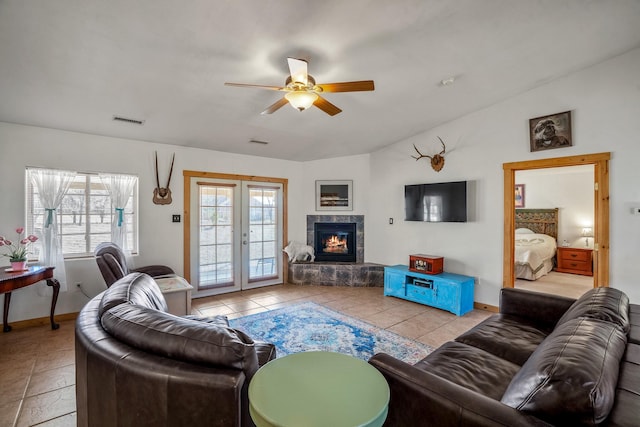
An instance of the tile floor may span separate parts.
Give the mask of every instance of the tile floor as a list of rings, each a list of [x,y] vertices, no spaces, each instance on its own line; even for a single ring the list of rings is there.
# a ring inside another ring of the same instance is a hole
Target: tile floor
[[[75,409],[74,321],[64,321],[56,332],[44,326],[15,329],[8,333],[0,333],[0,427],[36,426],[45,427],[76,426]],[[224,314],[231,318],[265,311],[305,301],[312,301],[376,325],[404,336],[436,347],[462,333],[489,316],[490,312],[475,310],[461,317],[436,309],[390,297],[384,297],[382,288],[357,288],[299,285],[279,285],[212,297],[193,300],[192,313],[204,315]]]

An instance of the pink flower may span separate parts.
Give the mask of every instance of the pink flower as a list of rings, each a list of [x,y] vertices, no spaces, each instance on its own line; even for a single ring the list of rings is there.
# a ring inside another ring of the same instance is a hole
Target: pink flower
[[[34,235],[28,235],[27,237],[21,238],[26,228],[22,227],[18,227],[15,229],[18,236],[14,245],[13,241],[1,237],[0,246],[7,247],[9,252],[0,255],[8,257],[12,262],[19,261],[23,261],[27,260],[30,253],[28,249],[29,244],[34,242],[39,239]]]
[[[0,236],[0,242],[5,240],[6,239],[2,236]]]

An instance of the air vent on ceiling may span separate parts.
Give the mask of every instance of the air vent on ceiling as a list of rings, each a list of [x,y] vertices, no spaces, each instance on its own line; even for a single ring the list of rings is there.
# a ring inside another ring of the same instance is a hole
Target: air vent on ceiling
[[[144,120],[133,119],[114,115],[113,118],[114,121],[119,121],[127,123],[135,124],[139,125],[143,125],[144,124]]]
[[[270,143],[266,141],[264,141],[252,139],[248,141],[250,142],[248,143],[252,143],[266,145]]]

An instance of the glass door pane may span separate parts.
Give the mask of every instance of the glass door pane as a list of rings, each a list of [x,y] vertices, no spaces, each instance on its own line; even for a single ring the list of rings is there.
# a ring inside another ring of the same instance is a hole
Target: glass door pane
[[[232,291],[240,289],[240,254],[239,245],[234,236],[239,235],[236,229],[240,227],[239,189],[234,182],[201,180],[192,184],[192,194],[196,204],[191,211],[197,214],[192,216],[192,253],[191,270],[192,284],[195,288],[194,296],[203,296]]]
[[[200,211],[199,224],[200,240],[199,244],[200,260],[199,264],[200,276],[199,288],[203,288],[230,285],[233,281],[232,268],[233,262],[232,237],[233,219],[233,191],[232,187],[200,186]]]
[[[277,246],[275,228],[277,224],[275,210],[276,191],[271,189],[249,188],[249,207],[250,211],[249,224],[250,229],[249,238],[249,259],[250,263],[249,276],[250,281],[260,278],[276,276],[277,271],[275,257],[275,253]]]
[[[243,230],[243,235],[246,242],[243,259],[247,261],[247,269],[243,269],[243,289],[282,282],[282,243],[281,239],[282,221],[282,191],[281,186],[275,186],[269,183],[262,184],[256,183],[244,183],[243,188],[243,200],[246,212]]]

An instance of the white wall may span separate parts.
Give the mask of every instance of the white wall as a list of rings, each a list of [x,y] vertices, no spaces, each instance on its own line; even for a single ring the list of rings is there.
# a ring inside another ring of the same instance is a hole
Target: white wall
[[[117,172],[137,174],[140,178],[140,254],[135,264],[164,263],[182,273],[182,224],[171,224],[171,214],[183,212],[182,169],[289,178],[289,240],[305,241],[306,214],[365,214],[365,261],[387,264],[407,264],[410,253],[427,253],[445,256],[445,270],[477,277],[475,301],[497,305],[502,278],[502,228],[503,224],[502,163],[516,161],[610,151],[612,155],[610,180],[611,190],[611,285],[625,291],[634,303],[640,303],[640,287],[636,283],[640,274],[640,216],[631,216],[631,206],[640,206],[640,170],[637,166],[640,150],[637,138],[640,132],[640,54],[639,48],[632,52],[550,83],[545,86],[390,146],[373,154],[301,163],[98,136],[4,123],[0,123],[0,231],[5,234],[24,223],[24,171],[26,166],[48,167],[94,172]],[[405,184],[470,180],[475,186],[475,205],[468,223],[426,223],[404,222],[403,190]],[[573,110],[574,147],[529,153],[528,119],[565,110]],[[354,179],[354,211],[315,211],[315,180]],[[172,185],[173,204],[166,206],[154,205],[151,200],[154,183],[153,154],[157,149],[160,159],[167,160],[174,151],[176,160]],[[14,291],[9,320],[15,321],[47,316],[50,298],[38,296],[34,286]],[[68,283],[82,282],[89,293],[96,294],[104,287],[94,260],[67,261]],[[413,142],[425,154],[440,151],[439,135],[447,144],[446,164],[440,173],[433,171],[425,160],[412,160]],[[60,296],[56,314],[78,312],[87,299],[70,285],[70,291]],[[390,217],[395,219],[394,225],[387,224]]]
[[[369,168],[369,154],[328,159],[306,162],[302,166],[304,170],[300,182],[302,198],[299,204],[305,208],[303,219],[303,233],[300,241],[306,244],[306,215],[365,215],[365,246],[369,235],[375,232],[368,220],[368,206],[371,195],[369,180],[370,173]],[[336,211],[316,210],[315,180],[352,180],[353,211],[344,210]],[[365,262],[369,257],[365,248]]]
[[[559,245],[564,241],[575,247],[586,247],[585,238],[581,237],[581,232],[584,227],[594,227],[594,168],[591,164],[583,166],[578,166],[520,171],[516,171],[516,184],[525,184],[525,209],[559,208],[558,235],[557,241]],[[593,239],[589,238],[589,247],[593,248]]]
[[[183,223],[171,223],[171,214],[183,214],[183,170],[187,170],[256,175],[289,179],[289,227],[290,239],[305,239],[305,214],[309,209],[298,201],[306,199],[300,177],[303,169],[301,163],[295,162],[180,147],[4,123],[0,124],[0,234],[8,234],[25,222],[25,166],[31,166],[75,170],[89,172],[115,172],[139,175],[139,220],[140,255],[134,258],[135,265],[160,264],[170,265],[179,274],[183,274]],[[81,282],[87,293],[94,295],[106,289],[94,259],[66,261],[69,291],[60,295],[56,310],[57,314],[78,312],[87,300],[73,284]],[[48,316],[51,298],[38,295],[34,286],[14,291],[9,314],[9,322]],[[170,206],[152,204],[152,196],[155,185],[154,158],[155,150],[158,154],[162,176],[167,174],[171,153],[177,153],[171,185],[173,202]],[[0,265],[8,264],[7,258],[1,256]]]
[[[633,302],[640,303],[640,287],[637,280],[640,275],[640,216],[631,216],[631,206],[640,206],[640,169],[637,164],[640,158],[640,119],[640,48],[631,52],[552,82],[544,86],[390,146],[371,155],[371,192],[368,222],[377,226],[377,231],[369,236],[365,250],[370,261],[387,264],[406,263],[411,253],[427,253],[445,256],[445,270],[474,276],[479,280],[474,294],[476,301],[497,305],[502,281],[503,176],[502,163],[509,162],[611,151],[610,174],[610,210],[611,218],[610,285],[625,291]],[[472,180],[477,186],[475,220],[467,223],[415,223],[403,221],[403,186],[411,183],[455,181]],[[567,110],[573,111],[573,147],[530,153],[528,137],[528,119]],[[413,142],[424,153],[438,152],[438,135],[447,143],[446,163],[441,173],[434,172],[423,159],[417,162],[409,156],[414,153]],[[388,225],[388,217],[395,217],[395,225]]]

